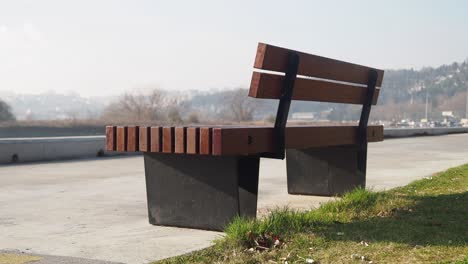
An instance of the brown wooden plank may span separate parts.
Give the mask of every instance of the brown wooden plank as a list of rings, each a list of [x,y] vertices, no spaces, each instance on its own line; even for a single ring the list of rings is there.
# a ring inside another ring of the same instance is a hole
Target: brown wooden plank
[[[249,129],[237,128],[238,129],[224,128],[213,128],[212,135],[212,145],[213,155],[228,155],[232,154],[245,155],[249,154]]]
[[[134,152],[138,151],[139,141],[138,135],[139,136],[138,130],[139,130],[138,126],[128,126],[127,129],[127,147],[126,151],[129,152]]]
[[[298,78],[295,81],[292,99],[296,100],[315,101],[341,103],[358,104],[364,104],[366,99],[367,87],[357,86],[342,83],[326,82],[328,81]],[[249,94],[250,97],[269,99],[280,99],[282,88],[285,76],[257,72],[253,72]],[[376,105],[380,89],[376,89],[374,97],[373,104]]]
[[[116,149],[116,127],[114,126],[106,126],[106,151],[115,151]]]
[[[174,127],[163,127],[162,130],[162,152],[167,153],[173,153],[174,151]]]
[[[151,140],[150,127],[145,126],[141,126],[140,128],[139,126],[139,151],[146,152],[150,151],[150,144]]]
[[[304,129],[300,127],[292,127],[286,130],[286,144],[287,148],[293,148],[316,147],[339,145],[354,144],[357,144],[358,132],[357,127],[351,126],[345,126],[339,127],[322,127],[319,129]],[[378,141],[379,136],[383,134],[383,126],[368,126],[368,142],[374,142]],[[382,128],[380,134],[378,127]]]
[[[116,145],[116,150],[121,152],[126,151],[127,147],[127,139],[126,141],[127,133],[127,127],[123,126],[118,126],[117,129],[116,136],[117,134]]]
[[[376,125],[374,126],[368,126],[368,142],[379,142],[384,140],[384,127],[381,125]]]
[[[234,128],[223,128],[213,128],[213,134],[212,139],[213,143],[213,155],[243,155],[260,153],[273,151],[273,127],[256,127]],[[286,132],[286,148],[303,148],[329,146],[353,144],[357,144],[357,126],[324,126],[322,127],[300,126],[298,127],[287,127]],[[383,141],[383,126],[368,126],[368,142]]]
[[[207,155],[211,154],[212,146],[212,128],[206,127],[202,127],[200,128],[199,149],[199,153],[202,154]]]
[[[176,127],[175,130],[175,148],[174,152],[177,153],[186,153],[186,127]]]
[[[150,151],[153,152],[161,152],[162,150],[162,128],[160,127],[151,127],[150,132],[150,140],[151,138],[150,145]]]
[[[200,128],[196,127],[188,127],[186,131],[186,139],[187,149],[186,153],[191,154],[195,154],[199,153],[199,138]]]
[[[367,84],[370,70],[373,68],[346,62],[300,52],[298,52],[299,56],[299,63],[298,74],[301,75],[346,82],[363,84]],[[262,43],[259,43],[254,64],[254,68],[274,71],[285,72],[288,64],[288,57],[291,50]],[[378,73],[377,86],[380,87],[383,79],[384,71],[376,69]]]

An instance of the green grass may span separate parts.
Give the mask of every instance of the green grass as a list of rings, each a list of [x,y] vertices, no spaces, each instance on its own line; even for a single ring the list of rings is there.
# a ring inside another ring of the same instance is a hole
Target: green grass
[[[373,192],[361,189],[345,194],[342,198],[325,204],[316,210],[301,212],[286,208],[274,210],[266,218],[255,220],[238,218],[225,228],[226,236],[216,242],[212,247],[185,255],[163,260],[156,263],[286,263],[306,263],[306,260],[312,260],[316,263],[391,263],[468,263],[468,164],[411,183],[406,186],[383,192]]]

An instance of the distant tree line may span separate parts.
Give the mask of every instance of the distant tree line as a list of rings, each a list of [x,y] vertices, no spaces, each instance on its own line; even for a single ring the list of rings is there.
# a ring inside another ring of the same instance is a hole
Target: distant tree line
[[[192,124],[216,122],[245,122],[263,120],[270,123],[274,121],[278,104],[278,100],[255,99],[248,97],[248,89],[243,88],[203,92],[195,92],[185,95],[181,92],[177,93],[171,93],[155,87],[148,92],[131,92],[123,94],[103,110],[93,112],[91,119],[100,120],[106,123],[123,124],[127,123],[164,124]],[[386,70],[379,98],[378,105],[373,107],[371,114],[371,120],[397,121],[403,119],[419,120],[425,117],[427,100],[427,112],[430,119],[440,119],[442,111],[453,111],[456,116],[464,117],[468,87],[468,60],[461,63],[455,63],[434,68],[424,68],[420,70]],[[362,106],[356,105],[298,101],[292,101],[290,113],[301,112],[313,112],[316,119],[321,120],[334,120],[358,121]],[[0,121],[9,121],[16,120],[9,105],[0,99]]]
[[[248,89],[239,88],[232,90],[221,90],[196,94],[190,98],[180,98],[172,96],[159,89],[154,89],[150,94],[126,93],[104,111],[103,118],[107,120],[142,122],[146,121],[175,124],[208,122],[212,121],[241,122],[257,120],[274,121],[278,100],[255,99],[248,97]],[[464,117],[468,87],[468,61],[434,68],[424,68],[420,70],[386,70],[378,102],[371,113],[371,121],[398,121],[402,119],[411,119],[417,121],[425,117],[427,99],[428,118],[434,120],[441,119],[441,111],[453,111],[456,116]],[[345,121],[355,121],[359,119],[361,109],[360,105],[296,101],[293,101],[290,112],[313,112],[318,120]]]
[[[116,123],[137,123],[168,124],[175,125],[188,123],[193,124],[222,120],[226,122],[237,122],[250,121],[254,120],[255,112],[262,103],[252,99],[247,96],[249,90],[240,88],[233,90],[223,91],[214,103],[198,105],[197,98],[185,99],[170,95],[161,89],[156,88],[147,93],[136,92],[132,93],[126,93],[121,96],[104,110],[101,118],[109,122]]]

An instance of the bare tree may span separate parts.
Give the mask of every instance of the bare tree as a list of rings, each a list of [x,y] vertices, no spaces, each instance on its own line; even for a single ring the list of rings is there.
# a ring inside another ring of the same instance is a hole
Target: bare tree
[[[179,124],[183,123],[183,121],[179,111],[179,108],[177,107],[172,106],[169,110],[167,115],[168,119],[168,121],[172,124]]]
[[[164,92],[158,89],[154,89],[148,94],[144,94],[140,92],[130,93],[126,93],[120,97],[117,101],[109,105],[104,111],[102,117],[105,120],[119,122],[147,122],[160,121],[164,120],[164,113],[168,104],[167,104]]]
[[[238,122],[245,121],[250,121],[254,119],[254,114],[258,107],[258,102],[256,102],[251,98],[247,96],[249,90],[240,88],[230,92],[226,94],[224,99],[226,104],[225,107],[226,107],[224,115],[229,118],[230,118],[234,121]]]
[[[7,103],[0,99],[0,122],[7,121],[15,121],[16,119],[11,110],[11,107]]]
[[[196,124],[200,123],[200,121],[198,113],[194,112],[191,112],[188,117],[188,120],[187,121],[191,124]]]

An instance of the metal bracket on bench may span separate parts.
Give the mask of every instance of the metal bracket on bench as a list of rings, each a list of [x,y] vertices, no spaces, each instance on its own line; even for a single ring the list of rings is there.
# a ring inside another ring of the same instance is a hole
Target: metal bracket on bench
[[[367,86],[367,92],[364,104],[363,105],[359,123],[358,132],[359,151],[358,154],[358,169],[365,174],[366,170],[367,150],[368,137],[367,132],[368,122],[372,104],[375,93],[376,86],[378,75],[377,71],[371,68],[369,75]]]
[[[285,134],[287,121],[295,82],[298,70],[299,62],[299,55],[295,52],[290,52],[288,60],[287,68],[283,84],[282,91],[278,107],[275,121],[274,132],[274,151],[270,153],[262,153],[261,156],[263,157],[279,159],[285,159]]]

